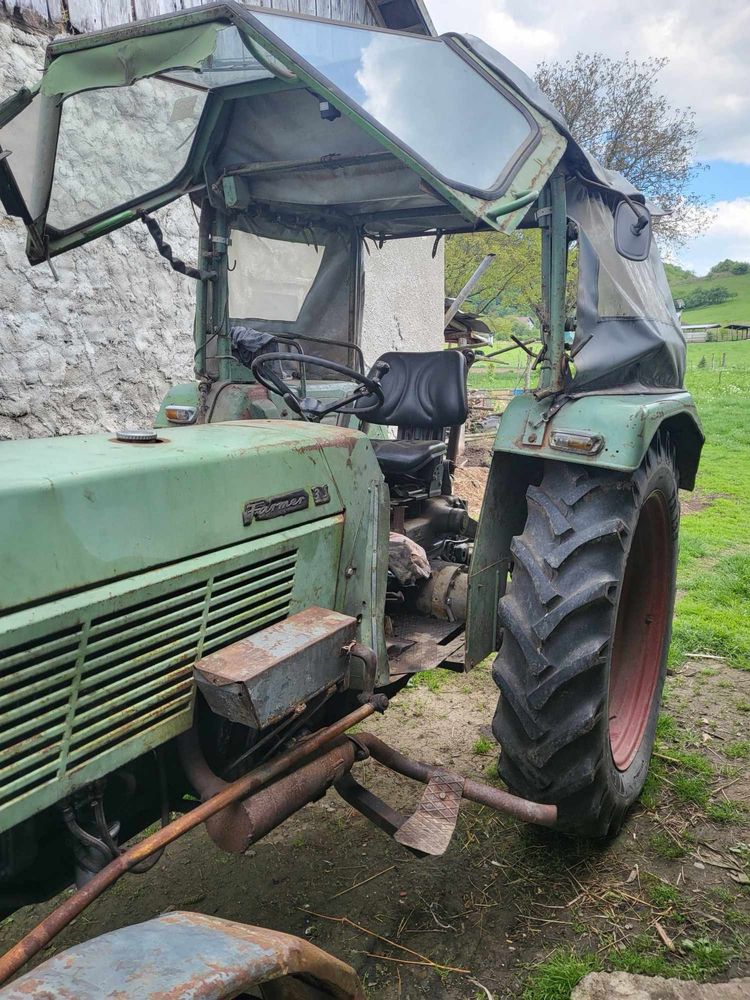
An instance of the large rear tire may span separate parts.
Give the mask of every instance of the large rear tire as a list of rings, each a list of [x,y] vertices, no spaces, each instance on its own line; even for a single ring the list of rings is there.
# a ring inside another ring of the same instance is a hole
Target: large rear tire
[[[547,463],[540,485],[527,489],[528,513],[525,528],[512,542],[513,569],[508,589],[500,602],[501,646],[492,672],[501,694],[492,729],[501,746],[499,773],[512,791],[533,800],[558,805],[559,828],[570,833],[599,837],[616,834],[645,781],[653,746],[665,674],[674,603],[679,517],[678,479],[673,451],[667,435],[656,437],[638,471],[627,474],[556,462]]]

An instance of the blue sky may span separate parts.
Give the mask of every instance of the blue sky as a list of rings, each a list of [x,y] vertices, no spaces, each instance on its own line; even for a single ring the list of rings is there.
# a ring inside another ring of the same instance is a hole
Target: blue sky
[[[703,274],[716,262],[726,257],[750,261],[750,27],[750,3],[743,0],[593,0],[425,0],[438,32],[453,30],[481,36],[530,74],[541,60],[565,60],[578,51],[600,51],[617,58],[629,52],[640,58],[668,56],[669,64],[660,77],[661,90],[676,107],[693,107],[701,134],[695,157],[711,167],[696,177],[692,188],[712,202],[713,216],[708,230],[678,253],[679,263]]]
[[[750,195],[750,164],[736,163],[723,160],[713,160],[706,163],[708,169],[700,171],[692,183],[692,190],[700,196],[711,202],[736,199]],[[747,127],[750,129],[750,120]]]

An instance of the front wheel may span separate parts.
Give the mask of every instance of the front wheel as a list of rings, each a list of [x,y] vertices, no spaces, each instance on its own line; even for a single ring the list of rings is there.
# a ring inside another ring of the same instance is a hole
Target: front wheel
[[[633,475],[554,462],[547,464],[540,485],[527,489],[528,513],[524,530],[512,542],[513,570],[507,593],[500,599],[501,646],[492,672],[501,694],[492,729],[502,748],[498,771],[513,792],[533,800],[558,805],[559,829],[582,835],[605,836],[616,833],[645,782],[653,746],[665,674],[674,603],[679,517],[678,479],[673,451],[667,435],[658,435]]]

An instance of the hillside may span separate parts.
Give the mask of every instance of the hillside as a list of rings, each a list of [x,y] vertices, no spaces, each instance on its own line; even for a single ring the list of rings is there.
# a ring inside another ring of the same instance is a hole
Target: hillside
[[[681,320],[685,325],[705,323],[750,323],[750,274],[740,275],[725,274],[715,277],[693,277],[681,269],[667,264],[667,274],[671,290],[675,299],[683,298],[696,289],[708,289],[720,286],[736,294],[736,297],[717,305],[710,305],[683,311]]]

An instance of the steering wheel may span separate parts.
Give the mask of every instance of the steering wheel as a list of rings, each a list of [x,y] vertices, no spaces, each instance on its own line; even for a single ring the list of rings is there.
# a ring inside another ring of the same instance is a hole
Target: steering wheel
[[[379,379],[391,368],[387,363],[377,361],[368,377],[349,367],[320,357],[289,352],[270,352],[259,356],[251,363],[251,370],[257,381],[267,389],[281,396],[290,409],[307,421],[318,422],[331,413],[353,414],[362,417],[375,410],[384,402],[384,395]],[[300,396],[284,379],[281,374],[273,369],[273,365],[287,361],[300,364],[314,365],[345,376],[359,385],[352,394],[326,405],[318,399]],[[371,403],[366,402],[368,397],[374,397]],[[360,405],[349,406],[360,402],[365,401]]]

